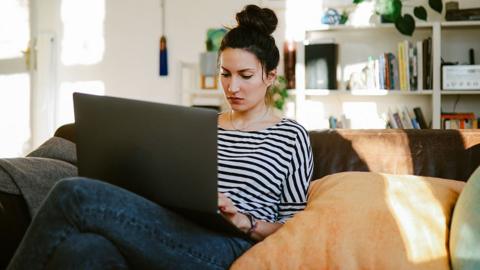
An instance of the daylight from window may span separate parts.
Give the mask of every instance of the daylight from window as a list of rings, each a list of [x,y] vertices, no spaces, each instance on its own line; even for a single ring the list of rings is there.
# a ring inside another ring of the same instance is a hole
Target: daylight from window
[[[91,65],[99,63],[103,59],[105,47],[104,32],[105,8],[105,0],[84,0],[80,1],[74,0],[62,0],[61,11],[61,20],[63,24],[63,38],[61,44],[61,63],[67,66],[76,65]]]
[[[86,65],[94,65],[103,61],[105,50],[104,25],[105,21],[105,0],[86,0],[82,1],[70,0],[62,0],[61,5],[61,18],[63,30],[63,34],[61,42],[61,65],[69,66],[73,69]],[[61,81],[57,93],[56,116],[55,122],[57,127],[64,124],[74,122],[74,117],[72,95],[74,92],[78,92],[101,95],[105,95],[105,86],[103,81],[89,81]],[[88,20],[84,19],[88,17]]]
[[[30,78],[28,74],[14,74],[10,75],[0,75],[0,121],[1,125],[0,140],[0,157],[17,157],[23,155],[25,150],[29,147],[28,142],[30,138]]]
[[[18,58],[22,56],[22,52],[27,49],[30,36],[28,4],[28,0],[0,0],[0,59]]]
[[[13,157],[23,155],[29,146],[30,134],[30,78],[23,57],[23,52],[27,50],[30,36],[28,4],[28,0],[2,0],[0,3],[0,122],[2,126],[0,134],[0,157]]]

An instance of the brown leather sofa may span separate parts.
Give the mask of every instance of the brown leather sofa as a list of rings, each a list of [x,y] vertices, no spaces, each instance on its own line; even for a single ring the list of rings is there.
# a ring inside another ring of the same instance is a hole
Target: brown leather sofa
[[[480,130],[318,130],[309,132],[314,158],[314,170],[313,179],[317,179],[329,174],[346,171],[368,171],[395,174],[407,174],[438,177],[466,181],[470,175],[480,164]],[[6,264],[13,253],[26,229],[31,218],[21,195],[16,195],[0,192],[0,269]],[[70,124],[61,127],[56,131],[54,136],[63,138],[75,142],[75,134],[74,125]]]

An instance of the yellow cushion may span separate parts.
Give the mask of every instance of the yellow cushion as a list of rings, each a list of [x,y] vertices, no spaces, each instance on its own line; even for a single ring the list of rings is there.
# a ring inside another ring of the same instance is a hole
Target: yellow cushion
[[[433,269],[437,270],[449,269],[448,242],[448,229],[453,207],[464,184],[463,182],[437,178],[364,172],[348,172],[330,175],[313,182],[309,190],[309,195],[306,209],[296,215],[275,233],[253,247],[233,263],[232,269]]]

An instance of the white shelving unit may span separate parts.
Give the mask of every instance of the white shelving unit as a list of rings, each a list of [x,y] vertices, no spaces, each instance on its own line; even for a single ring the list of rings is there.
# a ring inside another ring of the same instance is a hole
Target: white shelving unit
[[[468,48],[476,49],[476,63],[480,63],[480,22],[446,22],[418,23],[413,38],[400,35],[392,24],[386,24],[356,27],[352,26],[325,26],[307,30],[305,34],[306,40],[297,44],[296,83],[297,88],[291,91],[295,98],[297,121],[309,123],[312,128],[321,128],[328,127],[328,116],[334,116],[339,118],[346,113],[346,104],[359,103],[359,112],[357,116],[364,117],[364,122],[368,122],[368,117],[376,117],[371,125],[352,126],[352,128],[368,128],[377,127],[378,121],[390,108],[398,106],[406,106],[410,109],[418,106],[422,108],[426,120],[432,123],[432,128],[440,128],[441,121],[440,116],[442,111],[462,110],[475,112],[480,115],[480,89],[471,91],[441,91],[441,59],[455,60],[464,63],[468,57]],[[342,77],[345,66],[366,62],[369,56],[376,56],[386,52],[397,53],[397,44],[406,39],[414,42],[422,40],[428,37],[432,38],[433,89],[416,91],[382,90],[371,89],[346,91],[347,79]],[[304,45],[324,41],[338,43],[338,62],[337,77],[339,90],[305,89],[305,64]],[[367,103],[377,111],[362,112],[362,108],[367,108]]]
[[[462,64],[468,63],[468,49],[473,48],[475,52],[475,62],[478,66],[480,63],[480,21],[461,21],[457,22],[441,22],[440,25],[441,30],[440,43],[441,56],[445,61],[452,62],[458,62]],[[475,90],[441,90],[441,98],[440,102],[442,110],[445,112],[475,112],[477,117],[480,115],[480,89]]]
[[[427,122],[432,124],[432,128],[441,128],[441,111],[473,112],[480,116],[480,90],[453,90],[445,91],[441,89],[441,60],[467,62],[469,48],[473,48],[476,54],[475,62],[480,65],[480,21],[469,21],[467,22],[444,22],[418,23],[413,37],[407,37],[400,34],[392,24],[384,24],[358,27],[350,26],[323,26],[305,31],[305,41],[297,43],[296,84],[297,88],[289,91],[290,97],[286,115],[294,118],[309,129],[328,128],[328,117],[334,116],[341,120],[343,114],[362,119],[356,123],[351,123],[350,128],[382,128],[382,117],[391,109],[405,106],[409,109],[416,107],[421,107]],[[383,90],[372,89],[364,90],[346,90],[346,80],[343,76],[342,70],[348,65],[366,62],[369,56],[376,56],[386,52],[397,54],[397,44],[406,39],[412,41],[419,41],[429,37],[432,37],[432,51],[433,85],[432,89],[415,91]],[[304,44],[324,40],[333,41],[338,44],[338,68],[339,90],[311,89],[305,89]],[[219,106],[223,108],[228,108],[219,83],[219,89],[211,90],[199,89],[198,63],[182,63],[182,103],[187,106],[196,105]],[[351,109],[356,107],[356,111]]]

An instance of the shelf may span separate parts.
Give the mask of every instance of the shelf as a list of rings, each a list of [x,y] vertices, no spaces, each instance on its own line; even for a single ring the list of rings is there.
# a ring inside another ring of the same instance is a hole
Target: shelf
[[[444,28],[448,29],[449,28],[480,28],[480,21],[448,21],[444,22],[441,22],[441,26]]]
[[[380,96],[403,95],[407,96],[412,95],[432,95],[433,91],[431,90],[408,91],[394,90],[379,90],[381,89],[375,90],[339,90],[317,89],[307,89],[303,91],[306,96],[319,96],[342,95],[365,96]],[[292,95],[296,95],[299,90],[291,89],[287,92]]]
[[[393,23],[385,23],[381,24],[361,25],[356,26],[354,25],[320,25],[316,27],[309,29],[306,30],[306,32],[329,31],[350,31],[365,30],[369,30],[376,31],[380,29],[395,29],[395,27]],[[433,23],[425,22],[427,23],[417,23],[416,25],[416,29],[422,29],[431,28],[433,27]]]
[[[476,95],[480,95],[480,90],[442,90],[441,93],[443,95]]]

